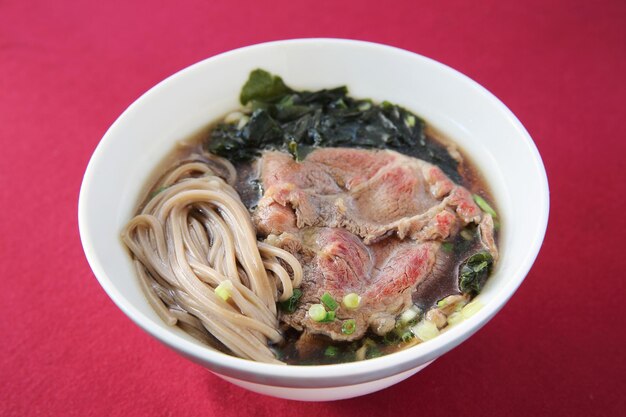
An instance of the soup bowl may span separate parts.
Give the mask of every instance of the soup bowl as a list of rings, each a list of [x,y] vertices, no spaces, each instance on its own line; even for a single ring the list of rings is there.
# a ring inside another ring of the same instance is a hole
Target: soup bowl
[[[461,343],[482,327],[502,308],[525,278],[540,249],[546,229],[549,209],[549,195],[547,179],[540,155],[527,131],[507,107],[486,89],[462,74],[438,62],[411,52],[388,46],[359,41],[332,39],[301,39],[265,43],[230,51],[197,63],[171,76],[151,89],[130,105],[108,130],[97,147],[85,172],[80,194],[78,211],[80,234],[85,254],[96,278],[115,304],[141,328],[164,344],[230,382],[263,394],[298,400],[330,400],[353,397],[382,389],[409,377]],[[347,85],[352,96],[396,103],[423,117],[429,124],[456,142],[481,170],[497,203],[501,225],[499,263],[477,299],[482,307],[477,313],[431,340],[393,354],[359,362],[333,365],[297,366],[260,363],[233,357],[207,348],[177,327],[168,327],[154,312],[141,290],[128,252],[120,240],[120,232],[136,210],[142,192],[159,164],[179,140],[186,138],[238,107],[239,91],[251,70],[262,68],[279,75],[294,89],[314,89]]]

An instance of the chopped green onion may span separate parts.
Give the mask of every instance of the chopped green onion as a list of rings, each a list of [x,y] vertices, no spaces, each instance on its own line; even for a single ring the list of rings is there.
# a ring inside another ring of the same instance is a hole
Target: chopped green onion
[[[326,292],[322,295],[321,299],[322,303],[330,310],[335,310],[338,308],[338,304],[332,296],[327,292]]]
[[[439,330],[436,325],[437,324],[427,320],[423,320],[410,329],[417,337],[423,341],[429,340],[435,337],[439,334]]]
[[[401,338],[402,342],[406,342],[405,343],[411,340],[414,336],[412,332],[410,331],[405,331],[401,336]]]
[[[324,354],[327,357],[334,357],[338,355],[339,350],[337,347],[330,345],[325,349]]]
[[[480,196],[474,193],[473,198],[477,205],[485,212],[489,214],[493,217],[497,217],[497,215],[495,211],[487,202],[487,201]]]
[[[354,293],[349,293],[343,297],[342,304],[348,309],[355,309],[359,307],[361,301],[361,297],[358,294]]]
[[[309,317],[313,320],[317,322],[321,322],[322,321],[326,318],[327,314],[326,310],[325,310],[323,305],[319,304],[314,304],[310,306],[308,311]]]
[[[449,316],[448,317],[447,321],[449,326],[452,326],[457,324],[463,321],[463,316],[462,314],[458,312],[454,312]]]
[[[226,280],[222,282],[215,288],[215,290],[214,291],[216,295],[223,299],[224,301],[228,301],[232,294],[233,286],[232,282],[230,280]]]
[[[450,242],[443,242],[441,246],[444,251],[448,253],[452,252],[454,247],[452,243]]]
[[[349,319],[345,321],[344,322],[342,326],[342,330],[341,330],[343,334],[349,335],[353,334],[356,329],[356,323],[354,319]]]
[[[439,308],[443,308],[449,305],[451,301],[453,302],[459,298],[458,296],[453,294],[454,295],[450,295],[443,298],[437,302],[437,307]]]
[[[453,311],[460,311],[462,307],[466,304],[467,300],[462,296],[453,294],[443,298],[437,302],[437,306],[440,310],[444,310],[444,314],[448,314]]]
[[[415,306],[412,306],[412,307],[402,313],[400,317],[400,322],[404,324],[405,324],[415,319],[416,319],[420,312],[419,308]]]
[[[299,288],[295,288],[293,291],[292,296],[288,299],[284,301],[279,303],[279,307],[284,311],[290,313],[292,313],[296,311],[297,305],[298,300],[302,297],[302,292]]]
[[[416,121],[415,116],[411,115],[407,115],[405,119],[405,122],[408,127],[414,127]]]
[[[336,316],[336,315],[335,311],[327,311],[326,314],[325,318],[319,322],[331,322],[335,320]]]
[[[483,306],[479,301],[473,301],[462,308],[461,312],[462,316],[466,319],[472,316],[478,312]]]

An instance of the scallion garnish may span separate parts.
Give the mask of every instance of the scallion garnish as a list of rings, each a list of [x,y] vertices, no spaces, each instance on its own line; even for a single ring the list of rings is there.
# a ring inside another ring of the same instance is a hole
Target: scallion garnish
[[[222,282],[214,289],[215,294],[225,301],[227,301],[231,297],[233,288],[234,288],[232,283],[230,280],[226,280]]]
[[[339,353],[339,349],[337,347],[330,345],[325,349],[324,354],[327,357],[335,357]]]
[[[356,329],[356,323],[354,319],[349,319],[345,321],[344,322],[342,326],[342,330],[341,330],[343,334],[349,335],[353,334]]]
[[[463,321],[463,317],[462,313],[458,312],[455,312],[448,316],[447,319],[448,326],[452,326],[457,324]]]
[[[407,324],[418,317],[421,313],[420,309],[416,306],[412,306],[412,307],[408,309],[402,313],[399,320],[401,324]]]
[[[354,293],[349,293],[343,297],[342,304],[348,309],[355,309],[359,307],[361,301],[361,297],[358,294]]]
[[[327,292],[326,292],[322,295],[321,299],[322,303],[330,310],[335,310],[338,308],[338,304],[332,296]]]
[[[433,338],[439,334],[439,330],[436,325],[432,322],[427,320],[423,320],[410,329],[412,330],[413,334],[423,341],[429,340]]]
[[[478,301],[475,300],[462,308],[461,313],[463,318],[466,319],[472,316],[478,312],[482,307],[482,304]]]
[[[497,217],[497,215],[495,211],[487,202],[487,201],[480,196],[474,193],[473,198],[477,205],[485,212],[489,214],[493,217]]]
[[[336,316],[336,315],[335,311],[330,311],[326,312],[326,315],[323,320],[320,320],[320,322],[331,322],[335,320]]]
[[[323,305],[319,304],[314,304],[309,307],[308,313],[310,317],[313,321],[319,322],[323,321],[326,317],[327,313]]]

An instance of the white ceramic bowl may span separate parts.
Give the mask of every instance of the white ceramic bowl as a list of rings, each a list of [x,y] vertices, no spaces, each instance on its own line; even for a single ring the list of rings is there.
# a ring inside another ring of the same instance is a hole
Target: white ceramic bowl
[[[328,400],[358,396],[387,387],[412,375],[471,336],[497,313],[520,285],[538,254],[546,230],[549,208],[549,194],[546,174],[538,151],[525,129],[507,107],[480,85],[449,67],[419,55],[392,47],[358,41],[329,39],[305,39],[266,43],[232,51],[204,60],[164,80],[135,101],[111,126],[94,152],[85,174],[79,200],[79,225],[84,251],[95,275],[106,292],[122,311],[145,331],[188,358],[231,382],[254,391],[278,397],[302,400]],[[280,75],[291,87],[311,89],[347,85],[352,96],[395,102],[415,112],[456,141],[479,166],[491,187],[498,206],[502,223],[501,258],[495,272],[478,298],[484,307],[475,315],[432,340],[403,351],[363,362],[321,366],[283,366],[252,362],[209,350],[177,328],[168,327],[153,311],[140,290],[128,255],[119,238],[123,226],[132,216],[142,189],[151,173],[175,143],[238,107],[238,94],[250,71],[260,67]]]

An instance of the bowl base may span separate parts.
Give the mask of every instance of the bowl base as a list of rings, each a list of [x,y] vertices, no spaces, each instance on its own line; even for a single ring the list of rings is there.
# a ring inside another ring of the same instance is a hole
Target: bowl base
[[[279,398],[302,401],[331,401],[352,398],[372,393],[386,388],[404,380],[418,372],[433,362],[433,360],[418,367],[392,376],[377,380],[359,384],[345,386],[325,388],[294,388],[264,385],[254,383],[233,378],[217,374],[216,375],[236,385],[254,392]]]

